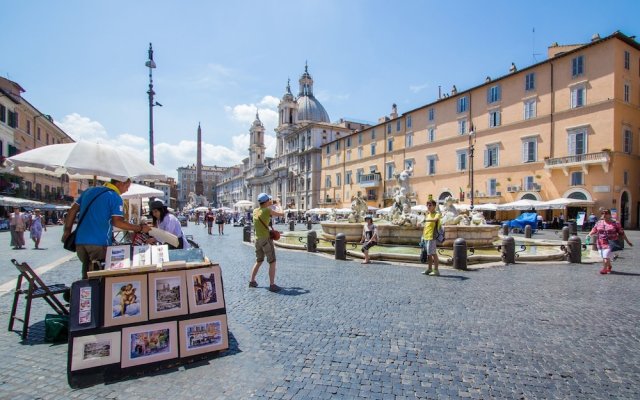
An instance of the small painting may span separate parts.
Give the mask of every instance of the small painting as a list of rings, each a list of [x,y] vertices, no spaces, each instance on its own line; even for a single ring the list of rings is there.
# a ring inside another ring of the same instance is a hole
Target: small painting
[[[122,358],[121,365],[123,368],[176,358],[178,357],[177,331],[177,321],[169,321],[171,322],[160,323],[124,328],[122,331]]]
[[[190,320],[180,321],[180,338],[181,342],[180,349],[180,356],[183,357],[215,351],[228,349],[228,332],[226,315],[219,315],[194,319]]]
[[[186,277],[189,300],[189,309],[190,313],[202,312],[224,308],[224,302],[222,286],[221,269],[217,264],[209,267],[186,271]]]
[[[112,277],[107,277],[105,281],[105,305],[104,326],[112,326],[132,323],[143,322],[147,320],[147,275],[132,275],[134,276]]]
[[[150,295],[149,302],[150,318],[154,319],[182,315],[188,313],[188,306],[186,286],[185,282],[186,278],[184,271],[173,271],[171,272],[153,273],[149,274],[149,289]]]
[[[75,337],[72,340],[71,372],[73,371],[101,366],[120,362],[121,350],[121,337],[120,332],[112,332],[94,335]]]

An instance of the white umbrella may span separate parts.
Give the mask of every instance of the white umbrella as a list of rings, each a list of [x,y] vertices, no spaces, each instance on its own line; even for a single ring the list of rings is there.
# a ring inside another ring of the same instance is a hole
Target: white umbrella
[[[536,207],[538,209],[563,209],[569,206],[577,206],[575,207],[584,206],[591,206],[595,203],[592,201],[578,199],[564,198],[555,199],[543,202]]]
[[[497,211],[498,207],[498,205],[493,203],[484,203],[486,204],[482,204],[474,205],[474,210],[481,211]]]
[[[67,143],[43,146],[8,158],[6,162],[7,167],[26,173],[40,173],[57,176],[67,174],[74,179],[83,179],[99,177],[124,181],[128,179],[140,179],[155,180],[167,178],[164,174],[153,165],[140,158],[138,154],[108,145],[82,141],[84,142]]]
[[[37,201],[7,196],[0,196],[0,206],[15,207],[33,207],[44,206],[45,203]]]
[[[151,197],[159,197],[164,196],[164,192],[160,190],[156,189],[140,184],[132,183],[127,191],[121,197],[124,199],[136,198]]]
[[[520,200],[508,203],[500,204],[497,205],[497,210],[531,210],[535,208],[543,202],[535,200],[522,199]]]
[[[241,200],[237,202],[233,205],[233,206],[237,208],[247,208],[255,206],[253,205],[255,204],[251,201],[247,200]]]
[[[334,211],[338,214],[348,214],[352,212],[352,209],[350,208],[339,208]]]
[[[383,208],[376,211],[376,214],[385,215],[391,212],[391,211],[394,206],[390,206]]]
[[[427,210],[427,206],[425,205],[420,204],[411,207],[411,210],[415,212],[426,212]]]
[[[201,206],[196,208],[195,207],[194,211],[199,212],[204,212],[208,211],[209,207]]]

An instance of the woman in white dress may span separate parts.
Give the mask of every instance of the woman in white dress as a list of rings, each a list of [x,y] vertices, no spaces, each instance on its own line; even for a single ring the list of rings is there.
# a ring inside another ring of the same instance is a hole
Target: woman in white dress
[[[46,224],[44,218],[41,214],[41,211],[38,209],[34,209],[34,214],[31,218],[29,229],[30,231],[30,236],[33,241],[35,245],[35,249],[40,249],[39,246],[41,239],[43,230],[46,231]]]

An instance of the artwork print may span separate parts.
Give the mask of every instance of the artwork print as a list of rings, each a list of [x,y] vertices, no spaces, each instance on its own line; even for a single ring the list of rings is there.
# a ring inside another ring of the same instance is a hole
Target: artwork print
[[[71,352],[71,371],[97,367],[120,362],[121,352],[121,337],[120,332],[110,332],[102,334],[76,337],[74,337],[71,342],[72,347]]]
[[[130,345],[130,352],[129,357],[133,360],[139,358],[153,356],[171,352],[170,331],[167,327],[162,329],[132,333],[129,337]]]
[[[117,318],[136,317],[141,315],[141,306],[142,302],[141,295],[141,281],[132,280],[128,282],[122,282],[112,283],[111,287],[112,299],[112,318]]]
[[[171,321],[170,322],[158,323],[139,326],[135,326],[122,329],[122,346],[121,367],[125,368],[159,361],[172,359],[178,357],[177,321]]]
[[[180,321],[180,356],[184,357],[228,349],[229,348],[228,339],[227,316],[223,314],[221,315],[204,317],[188,320]]]
[[[106,277],[105,282],[104,309],[104,327],[147,321],[148,315],[147,274],[144,275],[132,275],[117,277]]]
[[[217,301],[215,278],[214,273],[210,273],[206,274],[197,274],[192,276],[192,284],[194,289],[195,299],[195,304],[199,306],[216,303]]]
[[[188,325],[185,327],[186,339],[186,349],[190,351],[193,350],[209,346],[218,346],[222,341],[222,326],[221,321],[218,320]]]
[[[181,282],[180,277],[168,277],[155,280],[156,307],[156,311],[162,312],[181,308],[182,303],[180,286]]]
[[[209,267],[186,271],[186,277],[189,305],[189,312],[193,313],[209,311],[224,308],[224,296],[222,286],[222,282],[221,269],[219,265],[214,265]]]

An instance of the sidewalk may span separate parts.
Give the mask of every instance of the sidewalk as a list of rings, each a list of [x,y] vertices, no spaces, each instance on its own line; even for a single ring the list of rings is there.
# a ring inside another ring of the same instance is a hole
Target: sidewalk
[[[258,276],[259,289],[250,289],[247,285],[254,258],[253,247],[242,242],[242,229],[225,225],[225,236],[207,235],[203,226],[190,224],[186,230],[201,246],[210,259],[222,265],[229,322],[230,350],[211,361],[130,380],[71,390],[66,383],[67,346],[43,343],[43,319],[48,307],[42,302],[33,303],[33,329],[28,341],[22,344],[18,333],[0,330],[0,350],[7,364],[0,372],[0,398],[25,399],[143,399],[172,398],[243,399],[247,398],[304,399],[356,398],[383,399],[445,398],[557,398],[570,399],[597,398],[640,399],[640,344],[637,339],[640,312],[640,269],[635,261],[640,255],[640,232],[627,232],[635,247],[624,250],[614,266],[615,275],[599,276],[600,264],[571,265],[566,263],[518,264],[466,272],[444,269],[440,278],[422,276],[415,267],[384,263],[363,266],[357,261],[340,261],[303,252],[277,250],[278,264],[277,283],[284,288],[280,293],[269,293],[266,264]],[[80,264],[76,257],[43,274],[44,281],[70,283],[79,276]],[[60,257],[52,248],[33,260],[43,265]],[[7,323],[11,296],[0,296],[4,323]],[[44,234],[59,238],[59,231]],[[5,259],[13,254],[0,250]],[[5,262],[5,270],[14,268]]]

